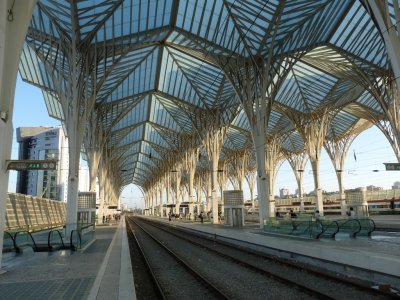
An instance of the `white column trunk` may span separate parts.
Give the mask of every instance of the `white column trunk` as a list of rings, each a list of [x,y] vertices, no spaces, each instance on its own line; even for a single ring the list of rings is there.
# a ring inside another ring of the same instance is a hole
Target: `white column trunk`
[[[312,168],[313,172],[315,189],[316,201],[316,210],[319,210],[321,216],[323,216],[324,215],[323,208],[322,189],[320,183],[320,162],[319,158],[316,159],[311,161]]]
[[[2,145],[0,148],[0,157],[1,161],[0,170],[0,249],[2,249],[3,243],[3,234],[5,227],[5,216],[9,174],[5,167],[5,160],[11,159],[11,151],[13,131],[12,119],[13,115],[14,99],[17,75],[21,52],[32,13],[37,1],[33,0],[25,1],[14,1],[8,0],[6,1],[0,1],[0,111],[6,114],[0,121],[0,138]],[[12,15],[13,20],[9,19],[8,11],[13,6]],[[0,268],[1,264],[2,254],[0,250]]]
[[[101,173],[100,184],[100,199],[99,208],[99,215],[104,216],[105,214],[105,209],[106,185],[105,187],[106,171],[104,166],[103,164],[100,173]]]
[[[254,132],[252,134],[255,147],[256,158],[257,164],[257,190],[258,194],[259,216],[260,228],[262,228],[267,219],[269,215],[269,205],[267,200],[267,196],[269,193],[267,186],[267,175],[266,177],[265,158],[266,153],[265,146],[265,136]]]
[[[90,154],[90,158],[91,162],[89,163],[90,173],[90,192],[96,192],[96,181],[99,168],[100,153],[96,150],[91,156]]]
[[[341,214],[342,216],[346,216],[347,208],[345,196],[345,194],[343,182],[343,173],[341,170],[340,172],[336,172],[338,181],[340,198],[341,206]]]
[[[151,196],[151,215],[154,216],[155,214],[154,208],[155,204],[155,196],[154,191],[152,191]]]
[[[192,168],[190,168],[189,171],[189,206],[188,204],[189,212],[189,216],[191,219],[194,214],[193,206],[194,196],[194,187],[193,189],[194,183],[194,178],[195,170]]]
[[[180,185],[181,179],[181,169],[179,168],[178,172],[174,173],[176,174],[176,189],[175,198],[176,196],[175,203],[175,213],[178,214],[180,213],[180,209],[181,193],[181,189]]]
[[[211,193],[212,203],[211,201],[212,208],[213,224],[218,224],[218,200],[217,196],[218,184],[218,170],[219,152],[217,151],[217,147],[214,145],[212,152],[212,160],[211,181]]]
[[[163,190],[162,186],[160,186],[159,191],[159,209],[160,217],[164,217],[163,208]]]

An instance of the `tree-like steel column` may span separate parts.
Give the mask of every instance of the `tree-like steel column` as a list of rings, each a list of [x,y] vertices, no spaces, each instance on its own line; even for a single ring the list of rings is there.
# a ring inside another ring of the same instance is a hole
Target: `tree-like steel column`
[[[208,171],[208,174],[204,176],[206,176],[206,186],[204,187],[206,196],[206,202],[207,212],[210,212],[212,208],[212,179],[210,171]]]
[[[175,173],[174,179],[175,189],[174,191],[175,195],[174,204],[175,202],[175,213],[178,214],[179,214],[180,203],[181,199],[180,200],[181,189],[181,185],[180,187],[182,176],[182,165],[180,164],[178,164],[176,168],[174,173]]]
[[[200,211],[200,204],[202,201],[203,175],[204,172],[200,171],[197,171],[195,176],[196,180],[193,182],[195,182],[196,200],[196,210],[198,214]]]
[[[292,121],[296,124],[298,131],[305,143],[305,148],[310,160],[313,172],[316,201],[316,208],[323,217],[323,207],[322,190],[320,180],[320,167],[321,153],[327,130],[330,125],[331,121],[334,116],[330,114],[328,108],[324,108],[314,114],[307,119],[300,115],[294,113],[288,112],[287,113]]]
[[[12,117],[13,118],[14,99],[18,68],[20,60],[21,52],[31,17],[37,0],[21,1],[14,1],[8,0],[6,1],[0,1],[0,138],[2,145],[0,148],[0,157],[1,161],[0,172],[0,248],[2,250],[3,242],[3,235],[5,223],[6,199],[7,195],[9,174],[5,167],[5,160],[11,159],[11,150],[13,131]],[[2,255],[0,250],[0,268]]]
[[[287,160],[292,168],[293,171],[295,176],[298,188],[298,196],[300,200],[300,211],[304,211],[304,197],[303,199],[304,191],[303,183],[304,171],[305,167],[309,159],[309,156],[304,152],[299,153],[295,154],[285,152],[285,155]]]
[[[341,205],[341,215],[345,217],[347,209],[345,195],[345,191],[343,183],[343,177],[344,165],[347,154],[350,146],[354,140],[360,133],[361,131],[365,130],[365,126],[359,126],[363,129],[354,130],[350,131],[347,135],[342,138],[338,140],[326,140],[324,143],[324,147],[334,166],[336,174],[338,181],[340,197]]]
[[[277,173],[283,161],[284,156],[281,150],[281,141],[278,136],[272,136],[267,139],[266,148],[266,155],[265,159],[267,180],[268,187],[269,193],[267,199],[268,199],[269,207],[270,217],[273,217],[275,213],[275,203],[274,190]]]
[[[231,151],[233,152],[229,152],[229,165],[231,166],[232,170],[231,178],[233,186],[235,190],[242,190],[243,192],[243,188],[245,177],[245,169],[248,163],[248,157],[249,159],[248,152],[246,151],[235,151],[237,152]]]
[[[327,112],[325,112],[320,120],[314,122],[312,121],[306,125],[301,127],[299,131],[306,143],[305,144],[312,168],[313,174],[315,191],[316,199],[316,208],[320,213],[322,217],[324,213],[322,194],[322,190],[320,178],[320,170],[321,152],[323,147],[323,143],[325,139],[326,131],[328,126],[327,117],[326,119]]]
[[[267,127],[272,107],[279,83],[284,78],[296,59],[292,58],[285,59],[277,57],[272,61],[273,54],[271,52],[268,60],[264,60],[261,56],[257,57],[242,58],[235,61],[221,61],[220,63],[231,82],[239,98],[250,125],[257,164],[257,183],[260,227],[262,228],[267,219],[273,215],[273,208],[268,200],[269,190],[268,190],[265,160],[267,154],[266,149],[266,140]]]
[[[99,196],[100,200],[99,207],[99,215],[105,215],[105,210],[104,205],[105,207],[106,188],[105,184],[107,175],[107,171],[105,165],[105,157],[102,157],[99,164]]]
[[[159,211],[161,219],[163,216],[164,218],[163,209],[164,200],[163,197],[163,185],[161,180],[158,185],[159,199]]]
[[[222,147],[226,132],[226,128],[222,128],[219,130],[215,130],[210,129],[210,130],[206,135],[205,142],[205,146],[207,153],[209,159],[211,163],[211,171],[210,169],[211,177],[211,205],[213,220],[213,224],[218,224],[218,200],[217,196],[218,182],[218,165],[220,152]]]
[[[252,204],[253,211],[254,213],[255,206],[254,195],[254,191],[256,180],[256,163],[257,165],[255,158],[250,151],[245,173],[245,177],[248,185],[249,186],[250,196]]]
[[[194,178],[197,165],[199,159],[198,159],[200,151],[199,148],[195,148],[188,151],[185,156],[185,166],[188,172],[189,176],[189,205],[188,203],[190,217],[191,216],[192,216],[194,212],[193,213],[194,192]]]
[[[90,192],[96,192],[96,179],[98,175],[100,161],[101,159],[102,149],[104,149],[104,143],[101,142],[102,135],[101,126],[99,130],[97,115],[93,112],[92,112],[89,119],[89,126],[85,134],[85,144],[88,157],[88,162],[90,174]]]
[[[171,202],[170,198],[171,188],[171,180],[169,174],[168,174],[163,178],[165,190],[166,196],[166,214],[168,215],[170,211],[170,207],[169,206]]]
[[[224,212],[224,207],[225,201],[223,193],[225,189],[226,190],[229,178],[228,176],[228,172],[225,168],[225,161],[221,161],[219,162],[218,173],[217,179],[221,197],[221,212]]]

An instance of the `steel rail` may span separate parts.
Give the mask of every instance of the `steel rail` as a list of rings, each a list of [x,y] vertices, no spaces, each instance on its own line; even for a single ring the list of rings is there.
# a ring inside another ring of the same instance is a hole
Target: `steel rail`
[[[182,259],[180,257],[177,253],[172,250],[165,245],[147,230],[137,222],[131,218],[129,219],[142,230],[161,247],[169,254],[181,265],[185,268],[199,281],[211,292],[215,294],[219,299],[231,299],[226,294],[217,287],[210,281],[198,272]]]
[[[129,229],[132,235],[134,241],[139,251],[139,254],[143,259],[147,268],[147,270],[150,274],[154,284],[156,288],[155,289],[156,293],[163,299],[167,299],[165,295],[164,291],[161,286],[161,285],[158,280],[152,269],[148,259],[139,242],[133,230],[131,225],[133,221],[129,218],[127,218]]]
[[[187,230],[180,228],[168,226],[163,226],[160,224],[155,225],[155,222],[151,222],[142,220],[143,221],[168,233],[193,244],[200,246],[236,263],[272,278],[274,278],[284,283],[289,283],[309,292],[318,297],[322,297],[325,299],[336,299],[329,295],[321,292],[308,286],[303,285],[295,281],[265,270],[245,261],[221,252],[210,246],[207,246],[203,243],[194,241],[190,238],[179,236],[171,231],[174,230],[189,234]],[[205,234],[211,237],[197,236],[197,238],[204,238],[211,242],[215,245],[216,243],[234,248],[234,250],[243,252],[244,253],[259,256],[263,258],[275,261],[276,263],[283,264],[290,267],[300,269],[299,267],[287,262],[275,258],[270,255],[258,252],[251,249],[244,249],[228,242],[225,242],[218,240],[216,234]],[[305,269],[303,265],[301,271],[306,270],[309,274],[314,276],[325,277],[325,279],[338,282],[346,285],[350,285],[355,288],[361,289],[365,292],[384,297],[390,298],[394,295],[388,294],[383,294],[376,289],[353,282],[316,271],[312,269]],[[225,237],[223,239],[231,239]],[[170,231],[166,228],[172,229]]]

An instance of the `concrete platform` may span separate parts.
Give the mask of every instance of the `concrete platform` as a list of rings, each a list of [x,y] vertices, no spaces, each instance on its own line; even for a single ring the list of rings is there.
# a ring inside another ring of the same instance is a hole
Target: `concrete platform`
[[[78,252],[64,251],[58,251],[50,253],[36,253],[30,252],[19,255],[9,253],[3,254],[2,269],[5,273],[0,275],[0,299],[105,299],[109,300],[118,299],[136,299],[124,218],[119,223],[107,224],[96,227],[96,241],[86,249]],[[382,282],[387,283],[400,290],[400,232],[378,231],[370,238],[344,238],[336,240],[320,240],[289,238],[265,234],[257,225],[249,225],[239,229],[220,225],[214,225],[207,222],[203,223],[184,220],[172,220],[148,217],[169,224],[218,235],[218,236],[232,238],[268,248],[285,257],[298,259],[302,258],[318,259],[326,264],[339,265],[350,273],[365,270],[367,277],[370,270],[395,279],[391,282]],[[394,229],[400,225],[400,219],[387,217],[374,221],[382,223],[385,228]]]
[[[272,250],[271,253],[276,253],[283,257],[292,258],[304,261],[308,259],[316,259],[320,261],[319,265],[328,266],[330,270],[335,270],[335,265],[350,276],[363,274],[366,279],[386,280],[391,282],[382,282],[391,284],[396,290],[400,290],[400,232],[395,230],[400,224],[400,215],[393,218],[388,217],[378,218],[374,221],[384,225],[389,231],[377,231],[373,233],[372,237],[361,237],[357,238],[343,237],[339,237],[335,240],[327,239],[321,239],[319,240],[280,236],[265,233],[255,225],[247,225],[241,228],[234,228],[222,225],[214,225],[208,222],[203,223],[179,219],[170,221],[167,219],[153,218],[165,223],[213,234],[220,236],[248,242],[253,244],[262,246]],[[378,273],[379,276],[373,277],[372,273]]]
[[[30,252],[19,255],[12,253],[3,254],[2,269],[5,273],[0,275],[0,299],[80,299],[136,299],[130,259],[129,248],[126,234],[124,217],[118,222],[96,227],[96,241],[83,251],[73,252],[67,250],[52,252]]]

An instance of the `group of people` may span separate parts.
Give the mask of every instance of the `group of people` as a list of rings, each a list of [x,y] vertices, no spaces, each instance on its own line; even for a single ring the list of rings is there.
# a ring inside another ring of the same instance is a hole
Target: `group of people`
[[[201,223],[203,223],[204,219],[204,214],[201,210],[200,214],[197,214],[197,212],[194,213],[194,220],[196,221],[198,216],[200,219]],[[182,219],[181,214],[174,214],[171,212],[169,212],[168,215],[169,221],[171,221],[173,216],[176,220],[178,218]],[[191,212],[189,215],[189,220],[191,217]]]
[[[348,217],[348,219],[356,219],[356,214],[353,208],[354,207],[350,207],[346,214]],[[319,220],[321,216],[319,210],[315,210],[314,214],[313,212],[313,217],[317,220]],[[293,219],[297,218],[297,214],[291,209],[289,213],[291,219]],[[275,217],[278,218],[283,218],[283,217],[278,210],[275,214]]]
[[[112,222],[110,221],[113,219],[117,221],[120,220],[120,215],[118,214],[109,214],[107,215],[103,215],[102,220],[103,224],[106,223]]]

